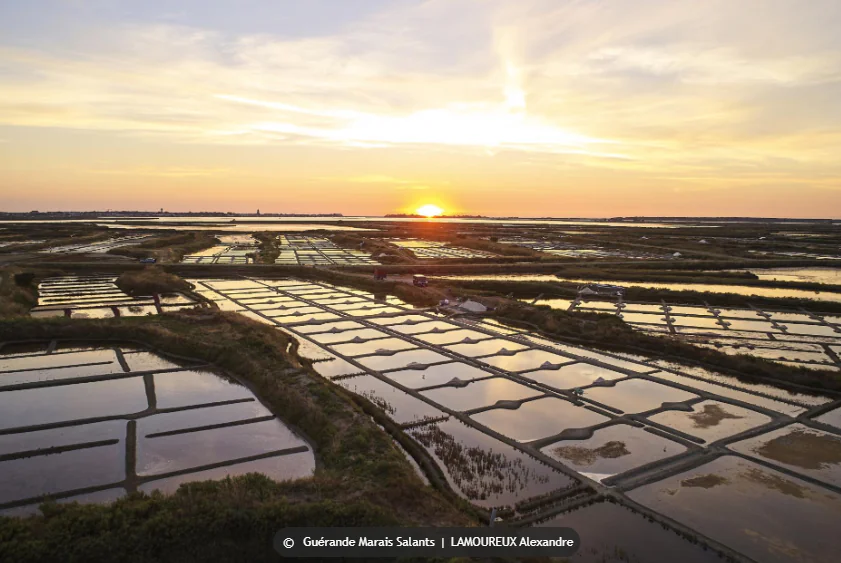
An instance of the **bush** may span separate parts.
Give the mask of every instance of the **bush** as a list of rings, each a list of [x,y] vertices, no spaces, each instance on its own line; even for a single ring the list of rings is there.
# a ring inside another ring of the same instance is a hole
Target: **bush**
[[[142,295],[148,295],[186,291],[191,289],[190,284],[175,275],[167,273],[160,266],[150,266],[141,270],[127,271],[120,275],[116,282],[117,286],[126,293],[133,296]]]
[[[14,280],[16,285],[20,287],[31,287],[33,282],[35,278],[35,273],[29,272],[25,272],[23,273],[18,273],[14,275]]]

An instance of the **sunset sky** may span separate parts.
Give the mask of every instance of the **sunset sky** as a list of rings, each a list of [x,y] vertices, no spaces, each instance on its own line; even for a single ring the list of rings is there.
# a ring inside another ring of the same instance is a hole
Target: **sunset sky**
[[[596,217],[642,215],[841,217],[841,3],[837,0],[180,0],[0,0],[0,211],[112,209],[183,211],[393,213],[432,203],[448,212],[506,216]]]

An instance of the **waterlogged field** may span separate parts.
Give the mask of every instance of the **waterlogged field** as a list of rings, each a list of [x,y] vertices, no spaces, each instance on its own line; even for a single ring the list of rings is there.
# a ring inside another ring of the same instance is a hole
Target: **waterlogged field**
[[[279,255],[275,260],[275,264],[290,265],[307,265],[316,266],[343,265],[347,266],[362,265],[375,265],[380,264],[369,253],[358,250],[351,250],[342,248],[336,245],[328,238],[312,236],[283,234],[276,237],[279,249]]]
[[[828,563],[838,561],[839,540],[833,525],[841,516],[841,494],[791,475],[745,459],[731,456],[723,456],[691,470],[642,487],[629,493],[632,499],[704,534],[757,561],[772,562],[810,561]]]
[[[89,276],[66,276],[43,279],[38,288],[38,305],[29,313],[34,317],[46,317],[65,316],[73,318],[110,318],[120,316],[142,316],[193,307],[197,304],[194,299],[180,293],[143,297],[133,297],[126,294],[115,284],[117,277],[109,275],[91,275]]]
[[[218,235],[219,244],[191,255],[187,255],[182,258],[182,263],[197,264],[236,264],[240,265],[253,263],[258,241],[249,235]]]
[[[100,254],[105,253],[112,249],[140,243],[150,235],[140,235],[132,236],[117,237],[97,242],[87,243],[80,243],[46,248],[39,252],[54,254],[84,254],[89,253]]]
[[[841,285],[841,268],[751,268],[746,270],[756,275],[762,280],[768,280],[819,283],[834,285]]]
[[[123,347],[83,347],[55,342],[29,345],[0,344],[0,513],[11,515],[32,514],[46,497],[63,502],[108,502],[134,490],[174,492],[181,483],[259,472],[278,480],[293,479],[312,475],[315,457],[307,443],[280,421],[244,386],[201,365],[180,360],[176,362],[143,349]]]
[[[711,551],[685,540],[672,531],[623,506],[608,502],[599,503],[556,515],[536,525],[550,527],[569,527],[577,531],[581,539],[581,549],[569,560],[578,563],[610,563],[645,562],[718,563],[723,560]]]
[[[532,239],[521,237],[511,237],[499,241],[500,243],[523,247],[555,256],[571,258],[616,258],[639,259],[667,259],[668,255],[651,251],[640,251],[612,249],[607,249],[596,244],[587,244],[564,242],[560,240]]]
[[[498,255],[489,252],[451,245],[443,242],[413,239],[391,239],[390,241],[393,245],[409,250],[419,259],[460,259],[483,258],[491,258]]]
[[[656,357],[611,353],[550,339],[529,330],[509,327],[490,317],[450,317],[368,292],[327,283],[288,279],[191,279],[197,292],[226,311],[236,312],[296,337],[299,354],[350,398],[376,406],[412,439],[418,467],[439,466],[436,479],[482,510],[495,509],[510,524],[572,526],[585,542],[575,561],[650,561],[666,553],[671,560],[718,561],[718,551],[759,561],[832,561],[841,547],[826,527],[841,515],[841,402],[837,396],[797,393]],[[108,502],[130,491],[173,490],[183,482],[255,471],[280,480],[311,475],[315,464],[311,449],[241,386],[198,365],[177,363],[148,351],[125,348],[75,348],[45,344],[0,346],[0,510],[11,514],[31,512],[46,494],[63,501]],[[638,330],[673,335],[732,354],[746,353],[794,366],[836,370],[841,349],[841,317],[812,310],[768,310],[752,306],[720,308],[661,303],[575,302],[554,299],[554,307],[619,315]],[[113,315],[131,307],[152,313],[193,304],[183,296],[162,297],[159,303],[133,299],[115,288],[113,275],[45,279],[34,314]],[[369,255],[336,248],[326,236],[279,234],[280,262],[323,266],[373,262]],[[426,243],[408,248],[432,259],[460,249]],[[255,247],[251,236],[222,234],[220,247]],[[216,260],[222,255],[212,250],[196,254]]]
[[[634,286],[675,291],[691,291],[717,293],[729,293],[741,295],[748,297],[753,296],[775,298],[792,298],[807,299],[815,301],[824,301],[841,302],[841,293],[829,291],[818,291],[797,289],[758,287],[746,285],[659,282],[624,280],[605,280],[562,277],[549,274],[473,274],[471,275],[449,275],[435,276],[444,279],[471,281],[497,281],[546,282],[560,282],[580,284],[600,284],[619,285],[629,287]],[[837,272],[841,270],[826,269],[830,272]],[[841,283],[841,281],[832,282],[828,281],[823,283]],[[781,281],[802,281],[794,279]],[[831,278],[827,272],[826,276]]]
[[[622,301],[613,301],[540,299],[537,304],[568,311],[593,312],[616,315],[636,329],[647,332],[677,335],[698,346],[713,348],[727,354],[746,354],[789,365],[821,370],[841,371],[835,348],[841,349],[841,317],[804,309],[796,310],[776,310],[750,305],[744,308],[709,307],[660,303],[642,303]]]
[[[750,532],[724,533],[726,526],[706,523],[731,505],[711,508],[700,515],[674,498],[672,482],[687,478],[692,495],[706,495],[704,507],[731,500],[717,495],[715,487],[693,487],[695,472],[684,467],[708,463],[725,448],[746,458],[722,457],[741,464],[762,462],[747,469],[749,487],[766,487],[781,474],[799,486],[795,514],[805,514],[813,508],[823,517],[831,517],[841,465],[841,421],[834,397],[793,393],[766,385],[746,383],[719,373],[642,356],[618,355],[558,342],[487,319],[455,319],[412,307],[393,297],[386,301],[364,291],[291,279],[245,279],[241,280],[194,280],[199,292],[223,306],[249,315],[297,337],[313,355],[315,348],[323,352],[312,365],[319,374],[376,405],[414,438],[435,462],[454,491],[480,508],[499,508],[506,519],[534,522],[578,522],[592,530],[587,548],[578,556],[581,561],[641,561],[653,537],[687,560],[707,561],[706,553],[667,528],[655,527],[623,506],[603,504],[563,512],[565,497],[574,507],[584,485],[596,490],[608,486],[658,513],[667,514],[693,533],[709,536],[726,550],[764,560],[753,551],[753,543],[789,542],[780,525],[755,515],[772,513],[782,524],[789,519],[787,497],[748,492],[762,498],[762,511],[740,509],[752,523]],[[597,516],[627,524],[644,534],[645,546],[627,534],[595,530]],[[821,562],[828,552],[818,543],[803,551]],[[808,536],[807,527],[798,522],[792,526]],[[662,503],[653,491],[665,490]],[[660,310],[658,317],[670,316],[672,311]],[[722,317],[738,319],[729,310]],[[692,313],[675,307],[675,314]]]

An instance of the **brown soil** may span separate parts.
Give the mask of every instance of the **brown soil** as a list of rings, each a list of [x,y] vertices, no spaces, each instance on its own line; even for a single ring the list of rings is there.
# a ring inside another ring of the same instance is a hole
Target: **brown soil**
[[[626,447],[625,442],[615,441],[611,441],[598,448],[588,448],[580,446],[565,446],[554,448],[553,453],[570,461],[577,465],[591,465],[598,459],[613,459],[628,455],[631,453]]]
[[[719,485],[727,484],[729,481],[725,478],[721,476],[713,474],[708,474],[706,475],[701,475],[696,477],[685,479],[681,481],[681,486],[692,488],[700,488],[709,489]]]
[[[175,275],[167,273],[159,266],[153,266],[138,270],[127,271],[120,275],[115,284],[127,294],[135,296],[140,295],[149,295],[185,291],[191,288],[190,284]]]
[[[704,429],[716,426],[726,419],[740,419],[744,417],[731,414],[724,410],[720,405],[714,404],[709,404],[704,406],[703,411],[698,412],[688,415],[690,419],[694,422],[694,427]]]
[[[771,474],[759,469],[751,469],[740,474],[747,480],[768,488],[796,498],[805,498],[807,493],[807,489],[793,482],[778,476]]]
[[[797,429],[785,435],[772,439],[753,451],[766,458],[774,460],[784,464],[793,465],[805,469],[818,470],[841,463],[841,438],[827,434],[820,434],[805,430]]]

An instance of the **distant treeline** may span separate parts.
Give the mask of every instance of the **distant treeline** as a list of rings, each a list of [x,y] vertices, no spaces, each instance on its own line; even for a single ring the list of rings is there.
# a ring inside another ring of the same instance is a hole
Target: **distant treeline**
[[[0,212],[0,219],[36,219],[40,220],[52,218],[102,218],[119,217],[142,218],[175,217],[343,217],[342,213],[322,213],[316,214],[294,213],[245,213],[223,212],[160,212],[138,211],[48,211],[44,212],[36,211],[28,212]]]

